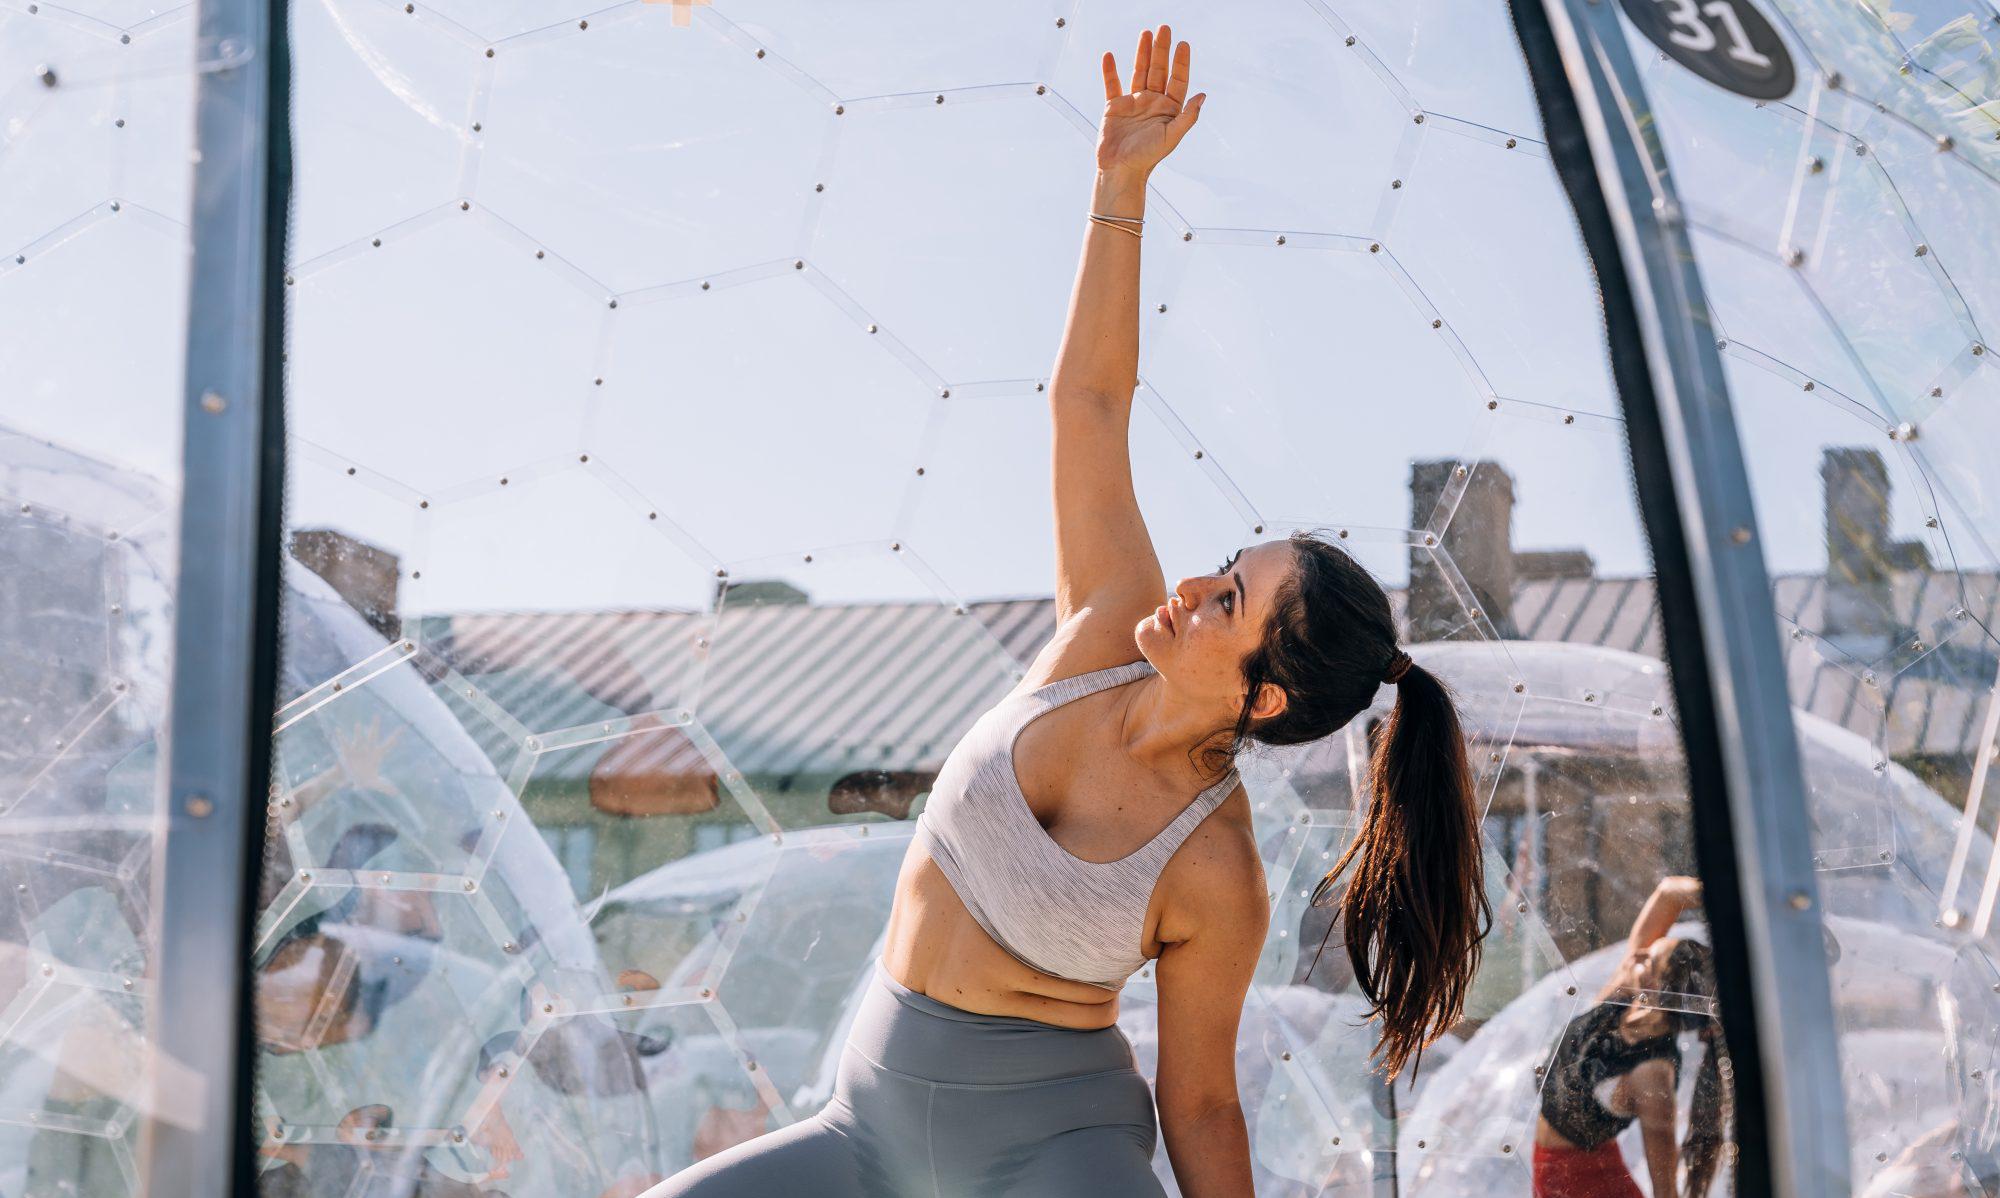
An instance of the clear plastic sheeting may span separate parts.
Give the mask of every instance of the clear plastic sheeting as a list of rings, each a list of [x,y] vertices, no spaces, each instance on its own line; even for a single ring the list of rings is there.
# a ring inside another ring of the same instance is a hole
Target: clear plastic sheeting
[[[170,962],[158,959],[155,875],[163,840],[164,746],[172,671],[195,88],[199,73],[228,59],[221,47],[198,47],[193,6],[16,3],[0,6],[0,339],[0,1193],[119,1198],[142,1193],[141,1124],[182,1115],[154,1108],[155,1085],[186,1094],[206,1084],[194,1065],[155,1056],[154,1000]]]
[[[2000,1182],[1993,1061],[2000,1006],[1992,915],[2000,879],[1990,847],[1996,812],[1987,790],[1997,731],[1996,550],[2000,545],[1991,481],[1999,368],[1988,342],[2000,320],[1992,231],[2000,209],[2000,15],[1986,3],[1843,3],[1836,0],[1781,0],[1763,7],[1797,66],[1798,84],[1786,98],[1761,104],[1704,84],[1640,36],[1627,37],[1644,93],[1627,101],[1650,112],[1694,249],[1743,444],[1799,728],[1846,1097],[1853,1189],[1859,1195],[1991,1193]]]
[[[1102,90],[1096,61],[1163,15],[1133,4],[1014,4],[963,14],[916,2],[861,12],[782,0],[536,6],[308,0],[293,8],[299,191],[292,239],[287,657],[258,964],[265,1003],[258,1123],[267,1193],[622,1197],[705,1156],[819,1109],[880,941],[911,824],[957,737],[1013,686],[1053,632],[1047,385],[1083,233]],[[1131,447],[1137,491],[1169,579],[1210,571],[1239,546],[1306,528],[1353,553],[1390,588],[1406,641],[1460,693],[1484,817],[1486,882],[1496,921],[1466,1019],[1392,1087],[1372,1071],[1373,1032],[1328,912],[1305,901],[1365,809],[1369,732],[1392,697],[1329,741],[1244,761],[1275,912],[1236,1052],[1260,1194],[1529,1193],[1546,1065],[1579,1014],[1650,1028],[1696,999],[1656,988],[1600,990],[1656,892],[1693,872],[1690,817],[1650,575],[1590,271],[1551,165],[1504,4],[1265,2],[1175,20],[1209,100],[1200,127],[1151,180]],[[1150,1077],[1156,1056],[1151,968],[1127,986],[1121,1019]],[[1889,809],[1889,773],[1832,769],[1858,824]],[[1476,1106],[1454,1061],[1505,1063]],[[1691,1076],[1720,1039],[1687,1033],[1674,1046]],[[1649,1189],[1635,1121],[1614,1146]]]

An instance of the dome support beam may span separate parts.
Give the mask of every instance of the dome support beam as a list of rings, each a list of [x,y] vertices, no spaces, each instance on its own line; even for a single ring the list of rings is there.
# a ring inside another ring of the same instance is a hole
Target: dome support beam
[[[283,264],[290,185],[289,51],[284,0],[202,0],[198,7],[190,290],[185,362],[183,481],[162,849],[153,874],[159,931],[151,1039],[156,1061],[139,1151],[144,1193],[156,1195],[249,1195],[257,1190],[249,1101],[254,1050],[251,938],[269,787],[278,638],[284,433],[282,420]]]

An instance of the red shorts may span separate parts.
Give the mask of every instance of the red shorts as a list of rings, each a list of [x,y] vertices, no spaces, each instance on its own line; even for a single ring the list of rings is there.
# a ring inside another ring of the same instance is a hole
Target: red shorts
[[[1644,1198],[1641,1191],[1626,1165],[1616,1141],[1611,1140],[1592,1150],[1535,1145],[1533,1156],[1533,1198]]]

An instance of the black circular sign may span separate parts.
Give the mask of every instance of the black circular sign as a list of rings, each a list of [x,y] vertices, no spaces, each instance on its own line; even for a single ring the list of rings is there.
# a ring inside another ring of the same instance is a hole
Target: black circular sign
[[[1796,83],[1796,73],[1790,56],[1777,32],[1749,0],[1620,0],[1623,10],[1636,27],[1665,54],[1717,86],[1757,100],[1777,100],[1789,95]]]

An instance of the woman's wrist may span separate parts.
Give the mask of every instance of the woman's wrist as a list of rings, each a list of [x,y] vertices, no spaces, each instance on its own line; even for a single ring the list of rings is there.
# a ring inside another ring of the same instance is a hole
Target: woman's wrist
[[[1148,179],[1146,172],[1098,169],[1095,177],[1090,210],[1104,215],[1128,217],[1143,217]]]

